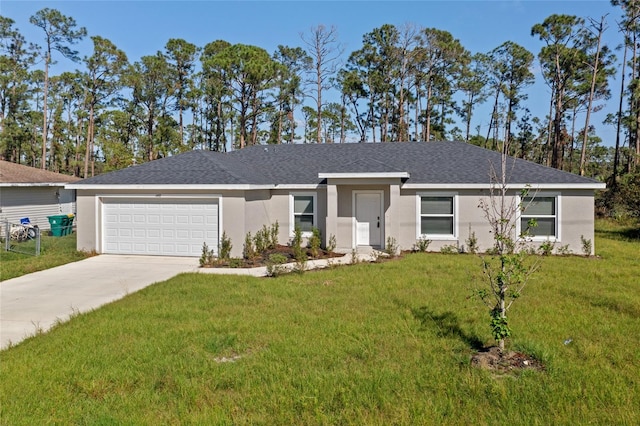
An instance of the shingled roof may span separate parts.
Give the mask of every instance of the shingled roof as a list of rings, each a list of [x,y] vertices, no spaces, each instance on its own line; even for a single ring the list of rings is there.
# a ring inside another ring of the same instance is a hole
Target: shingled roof
[[[260,145],[226,153],[203,151],[192,151],[80,181],[74,187],[80,188],[85,185],[315,185],[325,183],[319,175],[335,173],[361,175],[381,173],[405,173],[404,184],[489,184],[491,168],[500,169],[500,153],[462,142],[448,141],[425,143],[377,143]],[[510,158],[508,164],[509,182],[513,184],[569,184],[602,186],[597,181],[523,160]]]
[[[44,185],[61,184],[73,182],[80,180],[80,178],[62,174],[1,160],[0,161],[0,186],[13,186]]]

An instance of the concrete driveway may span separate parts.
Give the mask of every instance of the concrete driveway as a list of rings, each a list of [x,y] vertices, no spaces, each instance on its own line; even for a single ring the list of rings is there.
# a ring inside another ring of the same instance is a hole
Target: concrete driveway
[[[58,321],[66,321],[73,313],[86,312],[121,298],[154,283],[166,280],[182,272],[198,272],[198,258],[139,256],[109,255],[101,255],[47,270],[0,282],[0,349],[5,349],[11,344],[16,344],[39,331],[47,331]]]

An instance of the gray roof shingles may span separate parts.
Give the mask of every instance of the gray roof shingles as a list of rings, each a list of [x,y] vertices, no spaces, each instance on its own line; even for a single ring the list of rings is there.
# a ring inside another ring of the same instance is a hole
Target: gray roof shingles
[[[226,153],[203,151],[192,151],[83,180],[78,184],[97,185],[105,184],[120,185],[168,184],[183,185],[205,184],[220,185],[249,184],[322,184],[319,173],[360,173],[407,172],[411,175],[406,182],[421,184],[489,184],[491,167],[500,169],[500,153],[488,150],[462,142],[447,141],[426,143],[395,143],[260,145]],[[523,160],[510,158],[508,166],[509,183],[532,184],[589,184],[597,181]]]

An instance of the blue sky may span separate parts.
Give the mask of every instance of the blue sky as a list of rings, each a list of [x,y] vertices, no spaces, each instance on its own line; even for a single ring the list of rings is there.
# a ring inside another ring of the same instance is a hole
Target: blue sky
[[[363,35],[385,24],[400,26],[407,23],[449,31],[455,37],[471,52],[488,52],[509,39],[537,54],[543,43],[530,35],[531,27],[552,14],[568,14],[597,19],[607,14],[608,30],[604,38],[612,48],[620,43],[616,22],[620,17],[619,10],[610,5],[610,0],[576,1],[569,0],[549,1],[526,0],[502,1],[218,1],[94,1],[90,0],[58,1],[0,0],[0,14],[15,20],[16,26],[29,41],[43,44],[43,35],[40,29],[29,23],[29,17],[44,7],[54,8],[75,19],[79,26],[86,27],[89,35],[99,35],[110,40],[127,54],[131,62],[162,49],[170,38],[182,38],[200,47],[219,38],[229,42],[257,45],[273,53],[278,45],[302,46],[301,34],[320,24],[336,27],[339,40],[345,48],[345,58],[351,52],[360,48]],[[592,120],[607,145],[613,145],[614,129],[601,124],[606,113],[615,110],[619,88],[619,79],[612,82],[612,99],[607,102],[607,108],[593,116]],[[533,115],[543,116],[548,109],[548,90],[538,76],[536,85],[530,89],[528,105]],[[59,58],[54,73],[78,67],[63,58]],[[91,54],[92,43],[88,38],[76,47],[82,56]]]

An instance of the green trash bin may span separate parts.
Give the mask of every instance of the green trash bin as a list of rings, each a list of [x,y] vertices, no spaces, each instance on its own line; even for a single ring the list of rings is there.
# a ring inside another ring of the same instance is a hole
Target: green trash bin
[[[73,225],[74,217],[76,217],[72,214],[68,214],[63,222],[65,222],[63,230],[63,235],[68,235],[72,234]]]
[[[61,231],[62,236],[64,236],[68,234],[69,220],[68,216],[66,215],[65,214],[62,218],[62,233]]]
[[[49,223],[51,228],[51,236],[58,237],[63,236],[63,229],[64,231],[63,224],[67,216],[65,215],[55,215],[53,216],[48,216]]]

